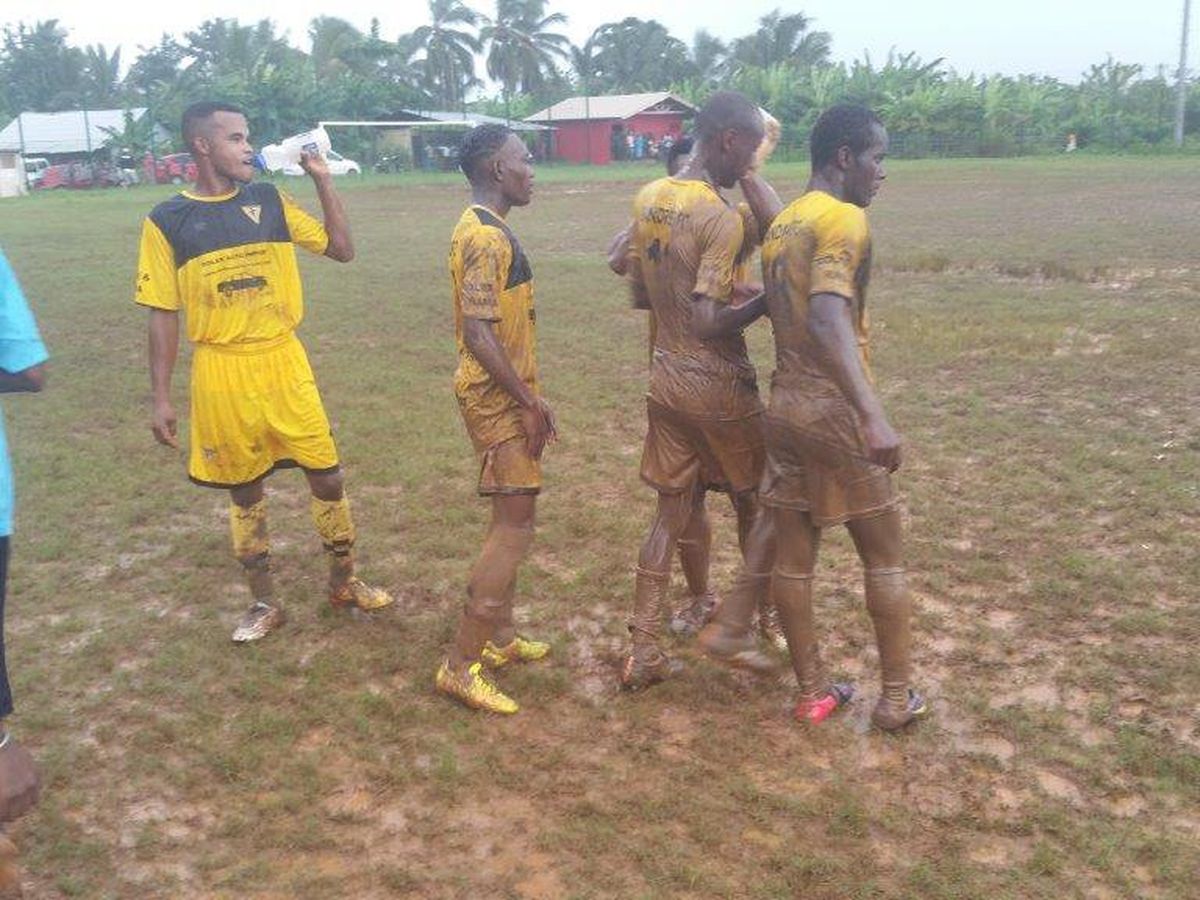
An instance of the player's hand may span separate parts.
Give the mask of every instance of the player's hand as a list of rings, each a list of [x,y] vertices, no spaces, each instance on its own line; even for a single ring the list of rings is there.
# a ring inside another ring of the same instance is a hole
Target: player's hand
[[[554,442],[557,438],[557,430],[555,416],[549,404],[539,397],[532,406],[522,408],[520,413],[522,425],[526,438],[528,452],[533,459],[540,459],[546,444]]]
[[[327,162],[323,155],[319,154],[310,154],[306,152],[301,152],[299,161],[302,168],[310,177],[317,179],[329,176],[330,173]]]
[[[0,751],[0,822],[9,822],[21,816],[33,806],[39,798],[41,781],[37,768],[29,752],[10,738],[8,742]]]
[[[742,282],[734,284],[731,300],[731,307],[738,308],[753,300],[755,297],[763,292],[764,288],[763,284],[758,282]]]
[[[869,458],[872,463],[893,472],[901,466],[901,441],[898,434],[882,415],[864,422],[864,430]]]
[[[750,172],[758,171],[771,155],[776,147],[781,136],[781,126],[778,120],[768,112],[760,107],[760,113],[762,117],[764,126],[764,136],[755,153]]]
[[[151,428],[156,441],[166,446],[179,450],[179,443],[177,437],[177,418],[173,407],[168,400],[154,403]]]
[[[628,267],[628,258],[631,236],[632,226],[627,226],[615,234],[610,242],[607,252],[608,263],[611,270],[618,275],[624,275]]]

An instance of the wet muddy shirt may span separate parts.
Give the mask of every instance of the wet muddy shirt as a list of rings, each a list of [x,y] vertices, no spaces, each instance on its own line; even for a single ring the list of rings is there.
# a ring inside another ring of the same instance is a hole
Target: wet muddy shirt
[[[856,455],[867,455],[857,414],[829,372],[808,333],[809,300],[816,294],[834,294],[845,299],[857,338],[860,359],[868,379],[873,380],[869,363],[869,323],[865,305],[871,255],[869,228],[864,210],[820,191],[808,192],[788,206],[775,218],[762,244],[762,264],[768,307],[776,344],[776,369],[771,380],[770,413],[822,443]]]
[[[226,195],[209,197],[183,192],[155,207],[143,223],[135,298],[138,304],[166,310],[186,309],[187,335],[192,342],[253,348],[257,344],[269,344],[291,333],[303,317],[303,293],[293,244],[297,244],[314,253],[324,253],[329,241],[324,226],[269,182],[241,185]]]
[[[649,396],[656,402],[698,418],[722,420],[738,419],[761,411],[753,366],[749,361],[744,340],[740,333],[705,341],[695,335],[692,326],[696,294],[726,305],[731,301],[735,264],[743,243],[743,219],[713,187],[702,181],[662,178],[641,189],[635,201],[629,275],[635,290],[647,298],[654,316],[654,348],[651,362]]]
[[[481,206],[471,206],[463,213],[453,233],[449,261],[453,295],[453,307],[459,363],[454,378],[454,391],[469,420],[496,429],[496,434],[486,436],[489,443],[498,443],[519,433],[518,404],[492,377],[471,353],[463,340],[463,319],[470,318],[493,322],[498,340],[518,376],[537,393],[536,329],[531,267],[515,235],[497,214]]]

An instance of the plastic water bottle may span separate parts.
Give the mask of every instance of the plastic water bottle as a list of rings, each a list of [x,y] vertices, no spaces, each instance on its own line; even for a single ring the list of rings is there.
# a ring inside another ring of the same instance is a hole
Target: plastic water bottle
[[[253,159],[254,165],[262,171],[279,171],[288,166],[298,164],[302,152],[312,155],[326,155],[331,148],[330,138],[323,126],[287,138],[279,143],[263,146]]]

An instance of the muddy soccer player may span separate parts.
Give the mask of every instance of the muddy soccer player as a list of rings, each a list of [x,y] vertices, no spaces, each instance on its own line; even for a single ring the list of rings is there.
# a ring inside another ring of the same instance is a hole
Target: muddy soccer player
[[[188,476],[197,484],[229,491],[233,553],[245,571],[253,601],[233,631],[234,642],[258,641],[283,623],[285,615],[273,585],[264,479],[278,468],[300,467],[310,487],[312,518],[329,559],[328,599],[333,606],[377,610],[394,602],[386,592],[362,582],[355,571],[355,531],[337,450],[304,348],[295,333],[304,313],[302,288],[293,244],[342,263],[352,260],[354,252],[347,216],[322,157],[303,155],[300,163],[314,182],[324,219],[316,220],[270,183],[254,183],[253,151],[245,114],[233,104],[200,102],[187,107],[182,118],[182,135],[198,166],[195,186],[156,206],[143,223],[135,300],[149,309],[149,359],[153,398],[152,431],[159,443],[178,449],[177,420],[170,396],[179,340],[179,311],[185,310],[187,334],[193,345]]]
[[[641,476],[657,493],[657,511],[637,559],[631,651],[621,670],[621,685],[635,691],[669,677],[678,668],[658,644],[670,576],[671,555],[692,514],[696,492],[702,484],[717,484],[732,498],[747,568],[763,591],[769,579],[769,521],[757,515],[756,490],[763,464],[762,407],[741,331],[765,312],[763,296],[741,297],[734,292],[734,268],[744,242],[744,219],[722,196],[719,189],[733,187],[752,167],[765,130],[758,108],[736,92],[713,94],[697,117],[696,147],[679,174],[652,182],[636,195],[627,271],[635,305],[651,309],[655,324],[647,403],[648,428],[642,455]],[[753,637],[746,646],[730,653],[754,652]]]
[[[533,176],[532,158],[523,142],[510,129],[498,125],[479,125],[467,133],[460,146],[459,164],[470,185],[473,200],[454,228],[449,259],[458,360],[453,386],[464,423],[480,463],[478,493],[491,501],[491,522],[480,553],[470,573],[465,604],[454,640],[435,677],[436,690],[474,708],[505,714],[518,712],[518,704],[496,686],[485,669],[541,659],[550,651],[549,645],[518,634],[513,623],[513,601],[518,570],[534,538],[536,501],[541,487],[541,458],[546,444],[556,439],[555,415],[540,394],[535,353],[535,312],[531,265],[506,218],[513,207],[526,206],[531,200]]]
[[[705,503],[708,490],[721,490],[723,486],[699,480],[696,486],[688,522],[677,543],[680,565],[687,587],[687,601],[670,617],[670,630],[677,635],[693,635],[713,617],[718,605],[718,595],[711,589],[709,577],[712,531]],[[735,206],[743,221],[743,243],[734,264],[734,295],[746,298],[751,297],[762,287],[750,281],[749,264],[761,241],[761,234],[782,205],[775,191],[757,171],[775,148],[781,129],[777,120],[762,110],[765,135],[757,150],[751,169],[738,180],[746,200]],[[607,252],[609,266],[617,275],[625,275],[628,269],[630,241],[633,231],[632,223],[613,236]],[[673,144],[666,155],[667,176],[676,176],[693,150],[694,138],[686,135]],[[758,623],[761,635],[777,641],[781,639],[773,625],[775,618],[767,590],[758,590],[755,599],[760,602]],[[652,311],[649,318],[649,338],[650,358],[653,362],[656,322]],[[739,618],[754,613],[736,604]],[[726,608],[725,618],[731,618],[732,608]]]
[[[862,563],[867,608],[873,623],[881,667],[882,693],[872,713],[873,724],[885,730],[899,729],[926,711],[923,699],[910,686],[910,602],[905,583],[901,520],[892,475],[901,464],[901,439],[888,420],[875,388],[870,365],[866,296],[871,264],[871,242],[866,210],[885,179],[886,131],[877,116],[861,106],[840,105],[827,110],[818,120],[811,135],[812,174],[805,193],[777,215],[764,240],[762,258],[768,308],[774,331],[777,361],[766,420],[767,466],[760,498],[774,518],[777,543],[774,594],[801,692],[794,714],[799,720],[817,724],[852,696],[852,686],[830,683],[822,666],[813,613],[813,576],[822,529],[843,524],[848,530]]]

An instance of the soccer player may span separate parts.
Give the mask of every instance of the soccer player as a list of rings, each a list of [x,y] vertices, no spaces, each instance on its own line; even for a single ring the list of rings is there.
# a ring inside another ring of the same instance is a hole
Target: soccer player
[[[470,575],[465,606],[454,642],[434,678],[437,690],[471,707],[504,714],[517,713],[519,705],[496,686],[482,668],[541,659],[551,650],[548,644],[517,635],[511,615],[518,568],[533,541],[536,503],[541,484],[540,460],[545,446],[557,438],[554,413],[539,392],[535,350],[535,314],[531,264],[505,219],[512,208],[530,203],[533,178],[532,159],[523,142],[508,127],[483,124],[466,133],[459,150],[459,164],[471,186],[472,202],[454,229],[449,257],[458,357],[453,386],[467,431],[480,460],[479,495],[491,498],[491,522],[483,547]]]
[[[199,102],[186,108],[182,120],[183,139],[195,158],[198,172],[194,187],[156,206],[143,224],[135,300],[149,309],[149,355],[153,396],[152,433],[160,443],[178,449],[176,415],[169,397],[178,346],[179,310],[186,309],[188,336],[195,346],[192,369],[189,477],[197,484],[230,491],[232,548],[248,579],[253,602],[233,632],[234,642],[258,641],[285,621],[273,587],[263,479],[278,467],[301,467],[311,488],[311,514],[329,559],[329,600],[334,606],[376,611],[394,602],[385,591],[368,585],[355,575],[355,531],[336,446],[304,349],[294,332],[303,316],[302,290],[293,244],[343,263],[355,255],[347,218],[323,157],[304,154],[300,163],[313,180],[323,210],[323,225],[269,183],[254,183],[253,151],[244,112],[230,103]]]
[[[767,420],[768,457],[761,498],[773,514],[777,540],[774,595],[801,690],[795,713],[799,720],[817,724],[852,696],[852,686],[829,683],[821,664],[812,610],[812,581],[822,528],[845,524],[863,564],[867,608],[873,622],[881,666],[882,694],[873,710],[872,723],[884,730],[897,730],[925,712],[925,702],[910,686],[910,603],[903,569],[901,521],[891,475],[901,464],[901,439],[888,421],[875,389],[870,367],[866,293],[872,256],[866,210],[885,178],[886,132],[877,115],[860,106],[838,105],[820,115],[811,136],[812,175],[805,193],[779,213],[765,236],[762,257],[769,315],[773,325],[777,352]]]
[[[658,639],[670,574],[671,553],[691,517],[695,493],[701,483],[718,483],[733,499],[744,556],[753,547],[763,556],[746,563],[764,587],[769,575],[769,521],[757,515],[756,490],[764,457],[757,383],[741,331],[766,311],[761,293],[751,298],[734,297],[734,267],[744,241],[743,217],[723,199],[719,189],[733,187],[751,168],[766,128],[758,109],[739,93],[717,92],[697,115],[697,145],[678,176],[660,179],[642,188],[635,201],[628,274],[636,306],[650,307],[656,325],[647,399],[648,427],[641,464],[641,477],[659,493],[656,515],[639,554],[632,622],[632,650],[621,670],[621,684],[635,691],[667,678],[679,668],[660,648]],[[752,526],[767,529],[768,535],[751,535]]]
[[[6,723],[14,709],[4,653],[4,617],[10,537],[12,533],[13,491],[12,476],[2,419],[0,419],[0,824],[17,818],[37,802],[41,781],[30,754],[10,736]],[[44,383],[44,365],[48,356],[22,290],[4,254],[0,251],[0,393],[41,391]],[[6,837],[0,834],[0,890],[11,886],[12,873],[4,862],[13,857],[15,850]]]
[[[671,615],[670,630],[677,635],[693,635],[711,619],[718,605],[718,597],[708,584],[712,534],[706,507],[706,494],[710,489],[721,490],[721,484],[710,484],[699,480],[693,493],[691,514],[677,544],[679,560],[688,590],[687,603]],[[751,283],[748,277],[748,263],[761,241],[761,234],[782,205],[773,188],[757,172],[770,155],[780,135],[779,122],[762,110],[765,135],[756,152],[752,167],[740,178],[739,183],[748,201],[735,206],[743,221],[743,243],[734,264],[734,294],[743,298],[751,297],[761,289],[761,285]],[[624,275],[628,269],[630,243],[634,226],[632,222],[613,237],[608,250],[608,264],[615,274]],[[668,176],[676,176],[694,148],[694,137],[684,136],[672,144],[667,153],[666,164]],[[760,589],[755,599],[761,601],[759,620],[760,634],[771,638],[773,609],[769,604],[769,592]],[[657,321],[651,311],[649,333],[650,355],[652,362]]]

